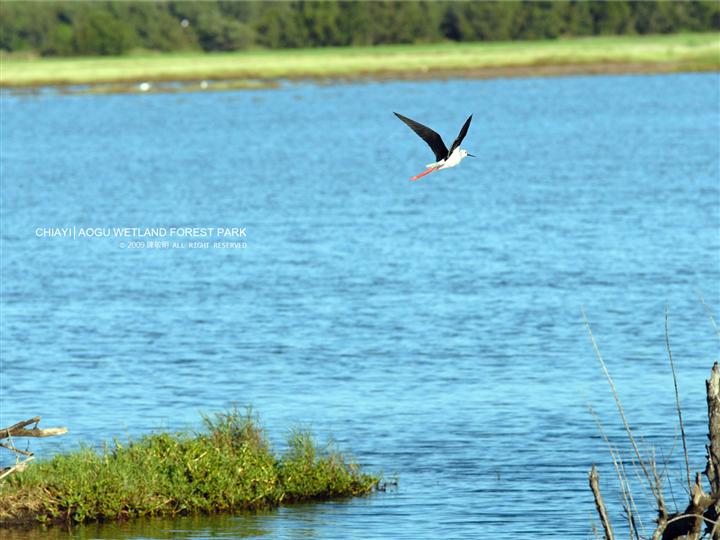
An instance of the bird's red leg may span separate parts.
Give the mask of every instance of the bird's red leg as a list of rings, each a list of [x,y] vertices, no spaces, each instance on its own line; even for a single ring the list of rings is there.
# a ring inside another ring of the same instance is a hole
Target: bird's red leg
[[[424,176],[438,169],[437,167],[432,167],[421,173],[415,176],[409,180],[414,181],[418,180]]]

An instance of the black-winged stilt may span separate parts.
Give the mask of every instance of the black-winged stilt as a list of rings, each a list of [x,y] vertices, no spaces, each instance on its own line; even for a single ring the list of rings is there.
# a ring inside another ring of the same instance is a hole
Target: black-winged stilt
[[[436,157],[436,162],[426,165],[427,170],[411,178],[410,181],[415,181],[424,176],[436,170],[449,168],[457,166],[465,156],[476,157],[460,147],[460,144],[466,135],[472,119],[472,115],[467,119],[460,132],[449,150],[447,148],[440,135],[428,127],[414,121],[395,112],[394,114],[407,125],[430,146]]]

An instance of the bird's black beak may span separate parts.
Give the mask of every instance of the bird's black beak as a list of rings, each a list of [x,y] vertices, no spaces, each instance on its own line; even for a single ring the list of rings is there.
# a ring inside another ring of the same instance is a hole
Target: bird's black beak
[[[475,157],[474,158],[478,156],[473,155],[469,153],[468,152],[467,156],[471,157]]]

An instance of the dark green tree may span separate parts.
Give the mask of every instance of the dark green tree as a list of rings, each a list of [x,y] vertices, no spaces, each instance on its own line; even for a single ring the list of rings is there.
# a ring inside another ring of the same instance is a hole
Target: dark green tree
[[[73,51],[78,54],[121,55],[132,47],[136,39],[133,29],[124,21],[115,18],[112,13],[107,10],[92,9],[89,5],[87,10],[78,16],[73,25]]]
[[[270,48],[297,48],[309,45],[307,29],[303,25],[295,4],[287,2],[269,2],[262,5],[259,15],[259,19],[254,26],[257,35],[257,41],[259,45]]]
[[[634,19],[630,7],[627,3],[619,2],[591,2],[590,7],[593,19],[593,34],[621,34],[634,33]]]
[[[165,51],[200,49],[208,51],[230,51],[254,47],[285,48],[402,43],[429,43],[441,41],[489,41],[519,39],[552,39],[563,36],[572,36],[714,31],[720,30],[720,4],[717,0],[649,1],[638,2],[585,0],[537,1],[468,1],[386,0],[365,2],[346,0],[231,1],[227,0],[150,2],[128,1],[96,2],[25,2],[2,0],[0,4],[0,49],[7,51],[28,51],[48,55],[120,54],[136,48]]]
[[[440,27],[442,34],[445,38],[455,41],[460,41],[462,38],[460,7],[454,4],[447,7],[441,22]]]
[[[355,1],[341,1],[340,6],[342,16],[339,21],[339,29],[342,36],[343,45],[355,45],[364,46],[373,44],[373,29],[375,22],[372,17],[372,6]]]
[[[228,51],[248,49],[254,44],[255,38],[254,31],[246,24],[230,18],[224,18],[220,12],[216,10],[201,13],[195,24],[195,29],[200,46],[206,51]]]
[[[569,36],[586,36],[593,35],[594,31],[594,21],[592,13],[592,3],[585,0],[573,0],[565,6],[564,14],[565,22],[565,28],[564,35]]]
[[[509,40],[513,37],[513,27],[518,13],[522,8],[521,4],[517,3],[485,2],[469,2],[462,5],[459,10],[459,16],[458,27],[460,35],[462,41],[486,41]]]
[[[342,17],[340,4],[336,2],[327,2],[301,1],[295,8],[300,16],[300,23],[306,30],[306,43],[310,46],[336,46],[345,44],[342,33],[340,21]]]

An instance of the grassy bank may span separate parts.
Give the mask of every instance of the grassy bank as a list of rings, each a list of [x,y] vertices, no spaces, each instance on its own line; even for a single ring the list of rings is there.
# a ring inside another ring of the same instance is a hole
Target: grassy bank
[[[374,77],[493,76],[548,74],[571,72],[641,72],[704,71],[720,69],[720,33],[619,37],[599,37],[558,40],[459,44],[408,45],[200,54],[160,54],[113,57],[49,58],[29,58],[3,57],[0,73],[0,85],[7,87],[104,83],[249,79]]]
[[[153,434],[127,444],[116,443],[100,451],[87,448],[30,465],[26,471],[9,477],[0,486],[0,523],[4,526],[33,523],[75,523],[124,519],[145,516],[167,516],[269,508],[288,503],[355,496],[369,493],[377,483],[377,478],[364,473],[338,453],[318,447],[306,433],[297,432],[290,437],[288,450],[281,456],[275,456],[253,417],[233,412],[206,419],[206,431],[193,436],[186,434]]]

